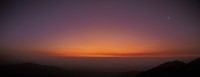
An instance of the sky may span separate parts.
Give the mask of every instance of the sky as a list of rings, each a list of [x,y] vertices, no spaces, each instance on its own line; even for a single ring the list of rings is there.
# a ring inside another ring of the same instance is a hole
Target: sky
[[[48,1],[30,0],[21,0],[17,1],[5,1],[3,5],[1,16],[3,20],[1,28],[1,49],[9,49],[5,52],[0,53],[6,57],[6,55],[17,56],[15,55],[21,56],[22,55],[36,57],[34,56],[42,55],[56,57],[178,57],[188,57],[195,56],[195,57],[200,55],[200,33],[200,28],[199,15],[200,13],[198,3],[194,0],[180,0],[182,1],[174,0],[124,0],[84,0],[86,1],[78,0],[52,0]]]

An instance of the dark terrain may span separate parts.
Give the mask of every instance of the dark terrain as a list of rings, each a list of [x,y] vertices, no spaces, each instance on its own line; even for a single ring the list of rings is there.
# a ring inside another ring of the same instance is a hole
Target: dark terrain
[[[115,75],[112,73],[101,72],[95,71],[85,71],[69,70],[63,69],[56,67],[42,65],[30,63],[15,64],[9,65],[1,65],[0,68],[0,77],[200,77],[200,58],[199,58],[195,60],[194,60],[187,64],[177,60],[171,62],[167,62],[160,65],[156,67],[149,70],[143,72],[133,71],[119,73]]]
[[[143,72],[135,76],[135,74],[133,74],[130,72],[126,74],[126,76],[127,77],[200,77],[200,58],[199,58],[197,59],[196,59],[192,61],[191,62],[186,64],[186,63],[176,60],[171,62],[167,62],[160,65],[149,70]],[[121,77],[125,77],[125,76],[119,76]]]

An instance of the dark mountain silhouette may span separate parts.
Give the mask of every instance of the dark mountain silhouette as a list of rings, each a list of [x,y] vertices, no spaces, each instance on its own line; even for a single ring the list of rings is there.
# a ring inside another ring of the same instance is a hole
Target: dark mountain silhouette
[[[186,64],[182,62],[175,60],[177,61],[167,62],[162,64],[154,68],[144,72],[134,77],[200,77],[200,58],[199,58],[195,60],[190,62],[191,63]]]
[[[126,72],[122,73],[118,73],[117,75],[110,75],[113,73],[105,72],[93,71],[89,71],[81,70],[83,71],[78,71],[63,69],[56,67],[42,65],[38,64],[30,63],[14,64],[10,65],[0,65],[0,77],[200,77],[200,58],[196,59],[187,64],[177,60],[171,62],[167,62],[160,65],[156,67],[149,70],[143,72],[133,71]]]
[[[154,68],[149,70],[142,73],[135,77],[152,77],[150,76],[157,77],[162,77],[172,73],[177,70],[185,66],[186,64],[180,61],[176,60],[177,61],[167,62],[162,64]]]
[[[20,64],[4,65],[0,65],[0,77],[110,77],[116,74],[114,73],[115,74],[108,72],[97,71],[81,70],[75,70],[63,69],[56,67],[49,66],[36,64],[32,63],[24,63]]]
[[[22,64],[6,65],[1,65],[0,68],[0,77],[69,77],[70,75],[70,73],[68,71],[55,67],[41,65],[37,64],[29,63],[24,63]]]
[[[171,76],[175,75],[173,76],[185,77],[200,77],[200,58],[197,59],[193,61],[192,61],[186,65],[182,68],[171,74],[169,75]]]

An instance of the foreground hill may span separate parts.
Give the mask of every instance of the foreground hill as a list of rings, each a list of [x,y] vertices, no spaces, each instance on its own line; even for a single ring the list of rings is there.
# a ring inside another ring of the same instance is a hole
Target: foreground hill
[[[97,71],[83,70],[73,70],[63,69],[56,67],[49,66],[36,64],[32,63],[24,63],[20,64],[4,65],[0,65],[0,77],[111,77],[117,73]]]
[[[177,60],[171,62],[167,62],[157,66],[157,67],[151,69],[143,72],[133,71],[115,74],[109,72],[91,71],[83,71],[85,70],[79,71],[62,69],[57,67],[48,66],[36,64],[30,63],[15,64],[9,65],[0,65],[0,77],[200,77],[200,58],[196,59],[187,64]]]
[[[144,72],[134,77],[200,77],[200,58],[199,58],[195,60],[190,62],[191,63],[186,64],[180,61],[178,61],[176,60],[177,61],[167,62],[162,64],[154,68]]]
[[[0,77],[69,77],[70,75],[69,71],[68,71],[55,67],[41,65],[30,63],[23,63],[23,64],[7,65],[2,65],[0,68]]]

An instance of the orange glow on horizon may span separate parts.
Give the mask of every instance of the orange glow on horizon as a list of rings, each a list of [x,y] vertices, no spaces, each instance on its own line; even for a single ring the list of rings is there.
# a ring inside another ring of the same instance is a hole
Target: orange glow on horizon
[[[132,53],[130,52],[126,53],[128,52],[124,53],[101,53],[95,52],[97,53],[92,53],[86,52],[88,53],[84,52],[54,52],[50,54],[54,55],[52,56],[63,57],[70,57],[74,58],[79,57],[85,58],[83,57],[87,58],[85,57],[92,57],[90,58],[95,57],[101,58],[108,57],[118,58],[127,57],[200,57],[200,55],[196,54],[198,55],[194,54],[187,54],[189,55],[185,54],[172,54],[174,55],[170,54],[164,54],[148,53]]]

